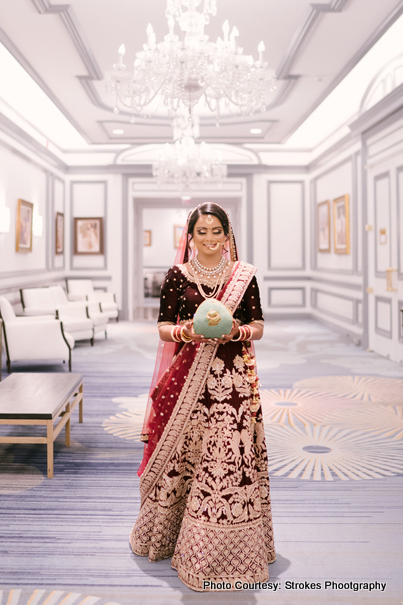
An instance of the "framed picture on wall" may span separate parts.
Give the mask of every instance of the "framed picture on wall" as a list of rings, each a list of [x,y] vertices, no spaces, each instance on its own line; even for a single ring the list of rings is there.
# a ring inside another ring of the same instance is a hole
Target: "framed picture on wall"
[[[174,225],[174,248],[178,248],[180,243],[180,241],[184,226],[182,225]]]
[[[56,211],[55,234],[55,254],[60,255],[64,253],[64,214]]]
[[[102,255],[104,252],[103,229],[103,217],[97,217],[85,218],[83,217],[74,217],[74,255]]]
[[[330,201],[328,200],[318,204],[317,209],[317,230],[318,252],[326,252],[326,253],[331,251],[330,233]]]
[[[146,246],[151,246],[152,239],[151,234],[151,230],[144,230],[143,233],[143,245]]]
[[[29,202],[19,199],[18,202],[16,228],[16,252],[32,252],[32,236],[33,214],[33,204]]]
[[[334,241],[334,252],[337,254],[350,254],[350,226],[349,203],[349,197],[347,194],[334,200],[333,201],[333,219]]]

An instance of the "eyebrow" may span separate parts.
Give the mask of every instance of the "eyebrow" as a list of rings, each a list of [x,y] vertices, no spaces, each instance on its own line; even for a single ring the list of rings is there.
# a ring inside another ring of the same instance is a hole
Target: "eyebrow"
[[[223,229],[222,226],[217,226],[213,227],[213,230],[217,230],[218,229],[222,230]],[[208,228],[204,226],[200,226],[196,229],[201,230],[205,230]]]

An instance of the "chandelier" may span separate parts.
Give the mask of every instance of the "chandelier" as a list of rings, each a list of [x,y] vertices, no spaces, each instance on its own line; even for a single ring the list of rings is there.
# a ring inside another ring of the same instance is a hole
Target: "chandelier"
[[[180,190],[189,190],[195,187],[202,187],[208,183],[220,183],[227,174],[227,166],[223,164],[221,156],[206,143],[202,141],[199,145],[193,137],[185,136],[173,144],[165,144],[157,162],[153,166],[153,175],[157,180],[158,184],[174,184],[178,186]]]
[[[135,114],[150,115],[162,105],[171,117],[185,107],[189,112],[203,99],[208,109],[216,114],[217,122],[223,110],[235,113],[250,114],[257,110],[265,110],[265,94],[267,88],[275,89],[275,74],[263,59],[264,45],[262,41],[258,46],[258,59],[254,60],[252,56],[243,54],[243,50],[237,43],[239,32],[235,26],[230,33],[228,21],[223,24],[223,38],[219,37],[215,43],[210,42],[204,32],[205,25],[209,23],[210,15],[217,15],[216,0],[204,0],[202,11],[196,10],[202,0],[167,0],[166,15],[168,22],[168,34],[158,44],[151,23],[147,28],[147,41],[136,55],[132,72],[128,71],[123,61],[125,53],[124,44],[119,49],[119,60],[105,76],[108,88],[115,96],[115,114],[123,107],[131,112],[133,122]],[[181,33],[179,37],[174,31],[176,21]]]
[[[223,164],[221,154],[204,142],[196,143],[195,139],[199,137],[199,117],[190,113],[178,112],[172,123],[174,144],[165,144],[159,155],[158,161],[153,164],[153,175],[159,184],[176,184],[180,190],[189,190],[195,187],[202,187],[208,183],[220,183],[227,174],[227,166]]]
[[[227,166],[223,164],[221,155],[204,142],[196,143],[195,138],[199,137],[199,123],[198,118],[191,115],[187,117],[182,114],[178,114],[173,121],[174,144],[165,144],[159,156],[158,161],[153,164],[153,175],[159,184],[176,184],[180,190],[189,190],[195,187],[202,187],[208,183],[220,183],[227,174]]]

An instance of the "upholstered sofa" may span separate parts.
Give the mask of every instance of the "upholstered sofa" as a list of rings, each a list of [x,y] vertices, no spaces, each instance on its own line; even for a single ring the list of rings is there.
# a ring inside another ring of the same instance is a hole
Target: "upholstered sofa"
[[[17,317],[11,304],[6,298],[0,296],[0,313],[3,320],[3,344],[6,354],[8,372],[11,372],[11,362],[24,361],[49,360],[68,361],[71,372],[71,352],[75,344],[74,337],[66,331],[63,323],[52,315],[27,317]]]
[[[105,313],[110,319],[115,318],[117,322],[119,318],[119,312],[115,294],[94,289],[92,280],[88,279],[68,279],[66,282],[69,301],[87,301],[91,303],[98,303],[103,313]]]
[[[106,337],[106,329],[108,318],[101,313],[97,305],[90,305],[86,303],[73,303],[68,300],[62,286],[50,286],[52,287],[30,288],[25,288],[20,291],[24,315],[29,316],[35,316],[47,314],[52,314],[62,321],[66,330],[77,340],[85,340],[90,339],[93,346],[94,341],[94,335],[100,331],[104,331]]]

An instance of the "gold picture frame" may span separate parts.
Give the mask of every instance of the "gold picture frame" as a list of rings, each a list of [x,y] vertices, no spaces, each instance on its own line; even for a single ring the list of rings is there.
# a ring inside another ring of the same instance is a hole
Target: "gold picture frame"
[[[333,200],[333,221],[334,243],[334,252],[337,254],[350,254],[350,222],[349,199],[349,195],[347,194]]]
[[[183,225],[174,225],[174,248],[176,249],[179,247],[180,241],[184,227]]]
[[[330,208],[330,201],[326,199],[326,201],[318,203],[317,208],[317,232],[318,252],[323,253],[331,253],[331,231]]]
[[[20,252],[27,253],[32,251],[33,231],[32,233],[33,221],[33,204],[22,199],[18,199],[16,227],[16,252]]]
[[[64,213],[56,212],[55,223],[55,254],[60,255],[64,254]]]
[[[147,247],[152,245],[152,234],[151,230],[144,230],[143,233],[143,246]]]
[[[104,255],[104,250],[103,217],[74,217],[74,255]]]

